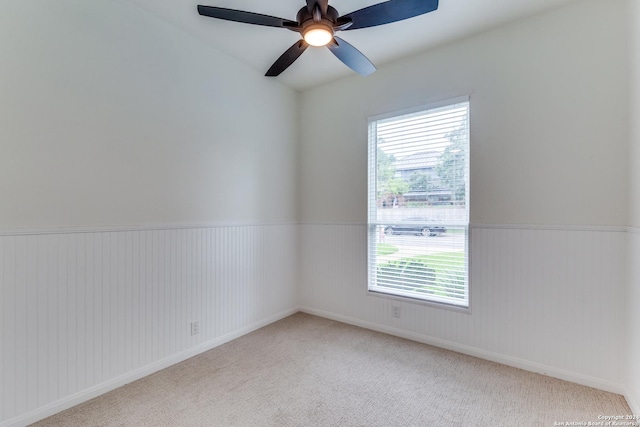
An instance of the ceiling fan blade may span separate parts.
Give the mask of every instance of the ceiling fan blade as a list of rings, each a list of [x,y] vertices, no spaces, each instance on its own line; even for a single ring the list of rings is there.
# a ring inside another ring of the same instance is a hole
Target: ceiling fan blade
[[[307,49],[309,45],[305,41],[301,39],[294,44],[277,59],[264,76],[273,77],[277,76],[285,70]]]
[[[354,23],[344,30],[351,30],[376,26],[392,23],[431,12],[437,9],[439,4],[439,0],[390,0],[385,2],[373,5],[350,13],[339,18],[340,22],[349,20]]]
[[[199,15],[215,18],[243,23],[267,26],[276,27],[283,27],[287,28],[299,26],[297,22],[288,20],[281,18],[249,12],[209,6],[199,5],[197,7]]]
[[[310,14],[313,14],[313,11],[315,4],[318,4],[321,10],[323,16],[327,14],[328,6],[328,0],[308,0],[306,1],[308,10]]]
[[[371,63],[367,57],[354,47],[339,37],[334,37],[333,41],[327,46],[335,56],[339,59],[346,65],[356,72],[366,77],[376,71],[376,67]]]

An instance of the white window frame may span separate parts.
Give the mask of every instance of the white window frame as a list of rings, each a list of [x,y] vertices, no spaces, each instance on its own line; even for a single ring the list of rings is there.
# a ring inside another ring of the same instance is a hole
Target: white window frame
[[[368,134],[369,138],[368,152],[368,249],[367,266],[368,270],[367,291],[369,295],[381,297],[470,313],[471,290],[470,281],[470,267],[471,263],[470,244],[470,225],[469,221],[470,201],[470,187],[469,183],[470,167],[470,96],[463,96],[408,109],[396,111],[369,117],[368,122]],[[375,126],[378,121],[455,105],[461,103],[467,103],[467,146],[465,182],[465,193],[466,219],[464,224],[458,224],[464,227],[464,260],[465,288],[466,296],[464,300],[452,302],[451,298],[443,298],[433,295],[418,295],[414,292],[406,292],[396,289],[391,290],[376,285],[377,281],[377,242],[376,238],[384,224],[377,219],[377,162],[378,142],[377,133]]]

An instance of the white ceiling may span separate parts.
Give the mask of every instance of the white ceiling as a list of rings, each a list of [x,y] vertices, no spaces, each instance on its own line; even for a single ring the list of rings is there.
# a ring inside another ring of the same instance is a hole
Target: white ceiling
[[[440,0],[439,10],[407,20],[378,27],[340,32],[338,35],[356,47],[378,66],[386,63],[451,41],[469,36],[523,17],[543,12],[576,0]],[[294,20],[299,9],[305,5],[305,0],[256,1],[252,0],[127,0],[173,26],[180,28],[215,48],[264,73],[283,52],[299,39],[299,34],[283,29],[244,24],[203,17],[197,13],[196,6],[200,4],[249,11]],[[333,80],[355,74],[330,53],[327,48],[309,48],[297,61],[276,79],[296,90],[303,90]],[[381,0],[330,0],[330,4],[342,15],[379,2]]]

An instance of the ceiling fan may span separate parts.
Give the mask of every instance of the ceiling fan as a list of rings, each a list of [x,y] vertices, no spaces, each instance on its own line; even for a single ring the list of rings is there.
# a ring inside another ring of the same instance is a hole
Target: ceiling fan
[[[361,75],[369,75],[376,70],[375,66],[357,49],[339,37],[335,36],[335,32],[372,27],[392,23],[431,12],[437,9],[439,0],[390,0],[377,4],[340,16],[336,9],[328,5],[328,0],[306,0],[306,6],[298,11],[296,21],[250,12],[210,6],[198,5],[199,15],[249,24],[284,28],[301,34],[302,38],[293,45],[279,57],[265,75],[271,77],[277,76],[285,70],[310,46],[326,46],[343,63]]]

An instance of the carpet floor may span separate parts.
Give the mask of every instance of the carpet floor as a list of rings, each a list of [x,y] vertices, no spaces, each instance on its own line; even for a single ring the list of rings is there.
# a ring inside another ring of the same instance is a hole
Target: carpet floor
[[[298,312],[287,318],[197,356],[36,423],[35,426],[355,426],[550,426],[566,423],[599,422],[598,416],[627,415],[632,413],[622,396],[513,368],[465,355]]]

